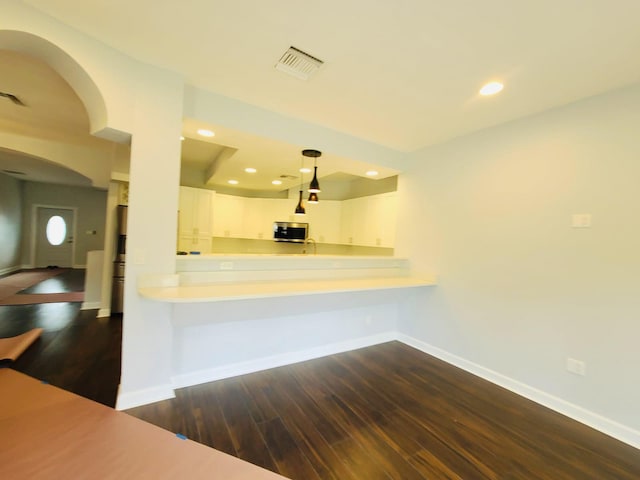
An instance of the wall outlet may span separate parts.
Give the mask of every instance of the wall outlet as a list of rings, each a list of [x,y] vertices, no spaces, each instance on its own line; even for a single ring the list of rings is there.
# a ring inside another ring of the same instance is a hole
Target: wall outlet
[[[133,263],[136,265],[144,265],[146,260],[146,251],[143,249],[136,249],[134,252],[133,259]]]
[[[233,270],[233,262],[230,261],[220,262],[220,270]]]
[[[591,228],[591,214],[572,214],[572,228]]]
[[[586,376],[586,363],[583,361],[571,358],[567,358],[566,367],[568,371],[574,374],[582,376]]]

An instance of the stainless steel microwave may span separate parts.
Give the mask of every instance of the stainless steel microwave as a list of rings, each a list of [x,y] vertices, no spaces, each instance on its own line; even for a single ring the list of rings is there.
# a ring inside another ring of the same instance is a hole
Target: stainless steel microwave
[[[274,229],[274,240],[281,242],[288,242],[303,243],[307,240],[309,223],[285,222],[274,222],[273,231]]]

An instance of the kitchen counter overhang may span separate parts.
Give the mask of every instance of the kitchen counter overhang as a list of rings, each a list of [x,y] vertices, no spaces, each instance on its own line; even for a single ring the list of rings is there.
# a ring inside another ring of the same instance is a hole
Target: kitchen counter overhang
[[[436,285],[436,280],[434,275],[412,275],[408,259],[392,257],[365,257],[293,255],[205,255],[188,257],[178,256],[176,262],[176,274],[159,276],[149,275],[139,278],[138,291],[143,298],[170,303],[193,303],[324,294],[333,293],[413,288]]]

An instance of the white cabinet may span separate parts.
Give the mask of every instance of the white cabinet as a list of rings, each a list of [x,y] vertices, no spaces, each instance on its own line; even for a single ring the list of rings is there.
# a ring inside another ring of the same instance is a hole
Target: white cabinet
[[[393,248],[395,240],[396,212],[396,198],[395,193],[390,193],[345,200],[342,204],[340,243],[353,245],[385,247]]]
[[[178,250],[187,251],[198,251],[202,253],[211,253],[212,228],[212,206],[214,191],[187,187],[180,187],[179,197],[178,240]]]
[[[287,218],[284,212],[286,208],[286,201],[282,199],[250,198],[245,198],[244,207],[244,238],[268,240],[273,240],[273,222],[282,220],[282,218]]]
[[[307,214],[304,222],[309,222],[309,236],[319,243],[327,243],[336,244],[341,242],[340,235],[342,202],[329,200],[320,200],[319,204],[305,204]]]
[[[221,194],[216,194],[213,206],[213,236],[220,237],[242,238],[244,233],[243,221],[244,211],[244,204],[245,198],[236,196]]]
[[[309,236],[319,243],[339,243],[353,245],[394,248],[395,239],[397,205],[395,192],[340,201],[322,200],[317,204],[309,204],[305,201],[306,215],[299,217],[293,215],[297,199],[290,198],[285,199],[248,198],[216,193],[212,191],[181,186],[178,246],[180,250],[210,253],[212,237],[242,238],[264,240],[273,240],[273,221],[292,221],[309,223]]]
[[[397,198],[395,194],[383,194],[369,197],[369,203],[368,208],[369,220],[368,229],[369,241],[372,246],[386,247],[393,248],[395,243],[396,222],[397,214]]]

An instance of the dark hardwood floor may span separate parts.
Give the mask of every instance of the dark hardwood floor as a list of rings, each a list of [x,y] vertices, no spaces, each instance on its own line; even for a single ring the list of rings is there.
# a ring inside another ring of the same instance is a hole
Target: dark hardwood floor
[[[113,407],[115,403],[120,376],[120,361],[122,326],[122,317],[96,319],[96,310],[80,310],[81,304],[66,302],[42,304],[11,306],[0,306],[0,337],[9,337],[23,333],[33,328],[40,327],[44,330],[40,338],[23,353],[15,362],[4,365],[72,392]],[[69,270],[58,275],[21,291],[25,293],[58,293],[82,290],[84,285],[84,270]]]
[[[640,478],[640,451],[396,341],[386,344],[176,391],[177,398],[129,410],[130,414],[296,480],[331,479],[347,480],[364,479],[463,479],[636,480]],[[95,319],[95,310],[80,311],[80,303],[55,303],[38,305],[0,306],[0,336],[14,336],[35,327],[43,327],[43,335],[10,367],[83,396],[110,406],[115,405],[120,369],[122,318]],[[27,289],[31,293],[53,293],[81,289],[84,281],[80,271],[70,271]]]
[[[129,410],[130,414],[296,480],[329,479],[462,479],[637,480],[640,476],[640,451],[574,421],[398,342],[386,344],[248,375],[178,390],[177,398]]]

